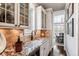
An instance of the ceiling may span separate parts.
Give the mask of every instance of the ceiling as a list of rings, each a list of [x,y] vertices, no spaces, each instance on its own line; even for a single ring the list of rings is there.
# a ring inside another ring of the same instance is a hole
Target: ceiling
[[[39,5],[41,5],[46,8],[52,8],[54,11],[63,10],[65,9],[65,3],[39,3]]]

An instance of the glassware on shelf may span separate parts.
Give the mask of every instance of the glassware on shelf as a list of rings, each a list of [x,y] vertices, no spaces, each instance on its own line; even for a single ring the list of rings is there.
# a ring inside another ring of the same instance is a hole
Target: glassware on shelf
[[[0,10],[0,22],[5,22],[5,10],[1,9]]]
[[[14,11],[15,7],[14,9],[15,5],[14,3],[7,3],[6,7],[8,11],[9,10],[14,12]]]
[[[25,8],[25,15],[27,18],[28,14],[28,8]]]
[[[0,7],[3,8],[5,8],[5,3],[0,3]]]
[[[14,13],[12,13],[8,11],[6,13],[6,22],[9,23],[14,24]]]
[[[28,26],[28,4],[26,3],[20,3],[20,25]]]
[[[28,8],[28,3],[25,3],[25,8]]]
[[[24,3],[20,3],[20,7],[24,7]]]
[[[20,14],[23,15],[24,15],[24,8],[22,7],[20,7]]]
[[[22,16],[20,16],[20,25],[24,25],[24,17]]]
[[[28,26],[28,17],[26,17],[25,20],[25,25]]]

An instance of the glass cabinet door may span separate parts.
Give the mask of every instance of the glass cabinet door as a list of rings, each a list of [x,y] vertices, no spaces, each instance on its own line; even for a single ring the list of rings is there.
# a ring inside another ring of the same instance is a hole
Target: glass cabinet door
[[[5,10],[0,8],[0,22],[5,22]]]
[[[22,3],[20,3],[20,15],[23,15],[24,17],[24,4]]]
[[[28,3],[20,3],[20,25],[27,26],[28,26]]]
[[[24,25],[24,3],[20,3],[20,25]]]
[[[15,17],[15,4],[13,3],[0,3],[0,22],[5,23],[7,23],[14,24],[15,20],[14,15]]]
[[[28,16],[29,11],[28,10],[28,4],[26,2],[25,7],[25,11],[24,9],[25,13],[25,26],[28,26],[29,25]]]
[[[15,4],[13,3],[7,3],[6,5],[6,9],[13,12],[15,11]]]
[[[20,25],[24,25],[24,16],[20,15]]]
[[[46,15],[42,10],[42,28],[46,28]]]
[[[14,24],[15,20],[15,16],[14,18],[15,14],[15,4],[13,3],[6,3],[6,23],[9,23]]]
[[[14,24],[14,13],[9,12],[11,11],[6,11],[6,23],[9,23]]]
[[[5,8],[5,3],[0,3],[0,7],[3,8]]]
[[[5,20],[5,4],[4,3],[0,3],[0,22],[3,22],[4,24]]]
[[[25,17],[25,24],[27,27],[29,23],[28,22],[28,17]]]

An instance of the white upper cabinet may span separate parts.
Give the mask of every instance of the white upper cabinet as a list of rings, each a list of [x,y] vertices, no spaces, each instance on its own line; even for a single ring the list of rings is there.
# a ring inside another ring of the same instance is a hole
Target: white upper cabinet
[[[15,5],[17,4],[11,3],[5,3],[7,4],[4,3],[0,3],[0,26],[3,26],[1,27],[6,26],[15,26],[15,22],[16,24],[15,19],[16,21],[15,15],[16,17],[15,12]]]
[[[26,28],[29,26],[28,14],[29,10],[28,3],[0,3],[0,27],[13,27]]]
[[[18,25],[22,28],[28,28],[29,24],[29,19],[28,21],[29,15],[28,17],[29,13],[28,15],[29,11],[29,4],[27,3],[21,3],[19,4],[18,5]]]
[[[45,9],[41,6],[38,6],[36,9],[36,29],[45,29],[46,27],[46,13]]]
[[[52,8],[48,8],[47,10],[46,8],[46,27],[48,30],[52,30],[53,28],[53,9]]]

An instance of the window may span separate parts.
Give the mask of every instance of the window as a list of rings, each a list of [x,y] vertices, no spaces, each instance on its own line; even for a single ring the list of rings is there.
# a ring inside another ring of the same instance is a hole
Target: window
[[[54,19],[53,23],[64,23],[64,15],[57,15],[59,16],[55,16]]]
[[[53,30],[54,36],[55,38],[55,34],[62,33],[64,33],[64,14],[60,15],[54,16],[53,23]]]

